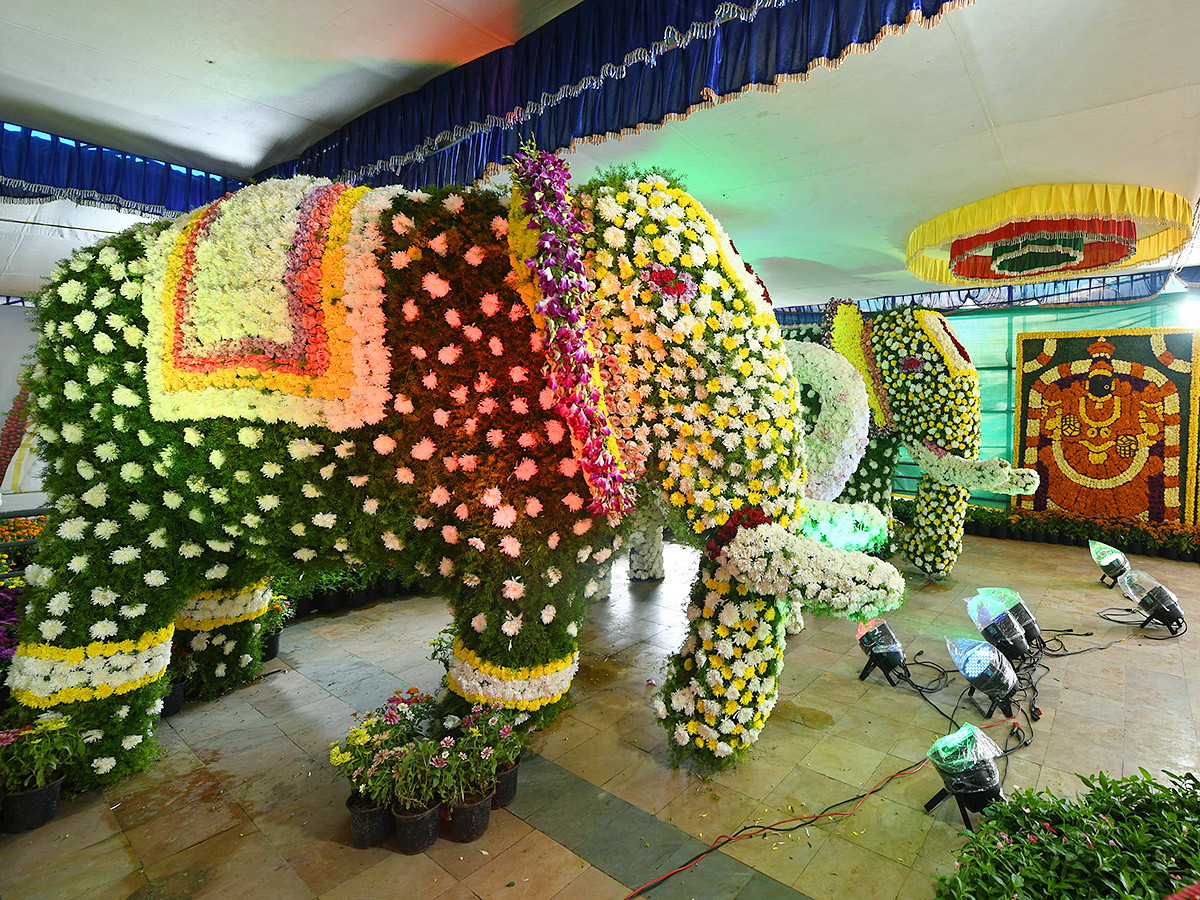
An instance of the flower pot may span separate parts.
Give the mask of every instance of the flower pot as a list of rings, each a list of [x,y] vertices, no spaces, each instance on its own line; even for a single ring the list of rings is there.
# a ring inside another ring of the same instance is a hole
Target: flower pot
[[[352,844],[359,849],[366,849],[379,845],[390,836],[394,827],[394,819],[387,805],[367,806],[368,802],[353,792],[345,802],[350,814]]]
[[[65,776],[61,776],[56,780],[42,787],[4,795],[3,804],[3,831],[13,833],[34,829],[50,821],[57,814],[61,786]]]
[[[276,630],[267,635],[263,643],[262,658],[264,662],[275,659],[278,655],[280,647],[280,640],[281,630]]]
[[[514,798],[516,794],[520,762],[519,761],[509,768],[498,771],[496,777],[496,786],[491,805],[492,810],[506,807]]]
[[[185,702],[186,686],[186,680],[181,680],[172,683],[170,691],[163,698],[163,705],[160,715],[164,718],[172,716],[180,712],[183,708]]]
[[[994,527],[994,535],[996,538],[1007,539],[1009,535],[1009,528],[1005,525],[1004,525]]]
[[[493,792],[478,799],[467,798],[468,802],[462,805],[446,803],[442,806],[441,834],[448,840],[461,843],[468,843],[479,839],[486,831],[490,822],[490,815]]]
[[[335,613],[342,608],[341,600],[341,596],[339,592],[321,592],[315,596],[315,604],[318,611],[322,614],[330,614]]]
[[[977,527],[977,532],[978,536],[988,537],[992,537],[994,534],[993,526],[986,524],[979,524]]]
[[[405,855],[414,855],[423,851],[433,845],[437,841],[440,819],[440,806],[436,803],[428,809],[414,813],[393,804],[391,810],[393,816],[398,848]]]

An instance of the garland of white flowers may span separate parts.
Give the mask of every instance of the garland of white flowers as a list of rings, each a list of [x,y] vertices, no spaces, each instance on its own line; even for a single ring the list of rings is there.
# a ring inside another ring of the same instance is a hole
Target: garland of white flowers
[[[578,649],[569,657],[540,666],[514,671],[488,665],[463,648],[456,640],[447,675],[447,683],[454,692],[470,702],[487,705],[498,703],[506,707],[526,711],[533,711],[557,701],[566,693],[578,668],[579,654]]]
[[[223,591],[219,590],[201,592],[192,597],[177,615],[176,628],[199,632],[211,631],[219,627],[261,617],[267,610],[273,593],[267,583],[263,581],[240,590]]]

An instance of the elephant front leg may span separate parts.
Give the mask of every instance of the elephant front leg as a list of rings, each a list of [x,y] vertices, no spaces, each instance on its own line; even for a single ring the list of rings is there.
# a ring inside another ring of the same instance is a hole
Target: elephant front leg
[[[640,530],[631,532],[629,540],[629,576],[631,580],[662,580],[665,576],[663,553],[663,524],[647,523]]]
[[[948,576],[955,564],[962,548],[963,525],[966,515],[970,491],[965,488],[945,485],[926,475],[921,479],[912,522],[901,538],[901,548],[905,556],[919,569],[932,579],[941,580]]]

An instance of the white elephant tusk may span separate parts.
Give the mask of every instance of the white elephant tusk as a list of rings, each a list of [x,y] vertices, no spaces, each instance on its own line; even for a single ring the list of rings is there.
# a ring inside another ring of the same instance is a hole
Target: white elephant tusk
[[[912,442],[905,444],[913,459],[931,478],[945,485],[960,487],[971,491],[984,490],[1007,495],[1019,495],[1032,493],[1037,489],[1040,479],[1036,471],[1031,469],[1013,468],[1009,461],[1001,458],[985,459],[967,458],[948,453],[925,442],[920,444]]]

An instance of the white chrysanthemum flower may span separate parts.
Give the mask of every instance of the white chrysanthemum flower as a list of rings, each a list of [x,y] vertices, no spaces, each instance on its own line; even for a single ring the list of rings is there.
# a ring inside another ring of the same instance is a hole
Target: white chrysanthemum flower
[[[65,627],[61,621],[56,619],[45,619],[38,625],[39,631],[44,639],[51,642],[65,631]]]
[[[213,566],[205,572],[205,578],[209,580],[219,580],[225,577],[228,573],[228,566],[224,564],[218,564]]]
[[[83,438],[83,429],[79,426],[73,423],[65,423],[62,427],[61,432],[62,438],[66,443],[73,444],[77,444],[81,442]]]
[[[290,440],[287,448],[290,456],[294,459],[298,460],[316,456],[320,454],[324,448],[323,445],[314,442],[306,438]]]
[[[179,553],[181,557],[189,559],[196,558],[202,554],[203,548],[198,544],[191,542],[185,542],[179,546]]]
[[[194,635],[189,645],[193,651],[199,652],[205,650],[209,644],[210,635],[206,632],[199,632]]]
[[[315,499],[319,498],[323,495],[319,488],[310,483],[305,483],[301,489],[303,496],[308,499]]]
[[[220,468],[224,463],[226,458],[224,453],[220,449],[214,450],[209,454],[209,463],[215,468]]]
[[[318,527],[325,528],[331,528],[337,523],[337,515],[330,513],[320,513],[312,517],[312,523]]]
[[[131,750],[142,742],[144,736],[140,734],[132,734],[124,737],[121,742],[122,749]]]
[[[239,657],[238,664],[241,667],[245,667],[249,665],[252,661],[252,657],[248,654],[244,654]]]
[[[95,640],[102,640],[106,638],[111,637],[118,633],[116,622],[106,619],[94,623],[90,626],[89,631],[90,636]]]
[[[315,551],[309,548],[301,548],[293,554],[294,557],[304,562],[311,561],[316,555]]]
[[[277,463],[273,462],[268,462],[263,464],[260,470],[263,476],[269,479],[272,479],[284,471],[283,467]]]
[[[51,615],[60,616],[64,614],[69,610],[71,606],[69,593],[65,591],[60,591],[52,596],[47,605],[47,610]]]
[[[134,501],[130,506],[128,511],[131,517],[137,521],[141,521],[148,517],[151,511],[150,505],[140,501]]]
[[[239,443],[244,446],[252,449],[257,447],[262,438],[263,434],[261,429],[246,426],[239,429],[237,435]]]
[[[306,533],[306,527],[305,523],[295,523],[290,527],[290,531],[297,536],[304,536]]]
[[[168,491],[163,494],[163,502],[166,507],[173,510],[179,508],[183,501],[182,496],[176,492],[172,491]]]
[[[89,558],[85,555],[78,555],[71,558],[67,566],[72,573],[79,574],[83,573],[87,569]]]
[[[64,540],[79,540],[83,538],[86,532],[88,521],[81,517],[75,517],[66,520],[60,524],[57,530],[57,535]]]
[[[574,622],[569,622],[566,628],[566,632],[572,637],[578,637],[578,623]]]
[[[268,512],[278,507],[280,503],[279,498],[275,495],[268,494],[257,498],[257,503],[261,511]]]
[[[120,565],[126,564],[140,558],[140,548],[125,546],[112,551],[110,555],[110,559],[113,564]]]
[[[93,337],[92,342],[95,349],[100,353],[106,355],[111,353],[115,348],[115,343],[109,334],[99,330]]]
[[[135,407],[139,405],[141,401],[137,393],[125,386],[121,385],[116,388],[112,394],[112,398],[113,402],[120,406],[129,407]]]
[[[131,619],[139,617],[145,613],[147,607],[145,603],[141,603],[130,605],[124,605],[119,608],[119,614],[124,617]]]
[[[145,583],[151,587],[160,587],[164,585],[168,582],[168,578],[163,570],[155,569],[146,573],[143,577]]]
[[[96,773],[102,775],[109,773],[116,766],[116,760],[112,757],[101,757],[93,760],[91,764]]]
[[[95,536],[103,540],[109,539],[118,533],[120,527],[116,521],[108,519],[103,519],[95,525],[93,529]]]
[[[167,546],[166,535],[166,530],[163,528],[158,528],[147,537],[147,542],[153,549],[162,549]]]

